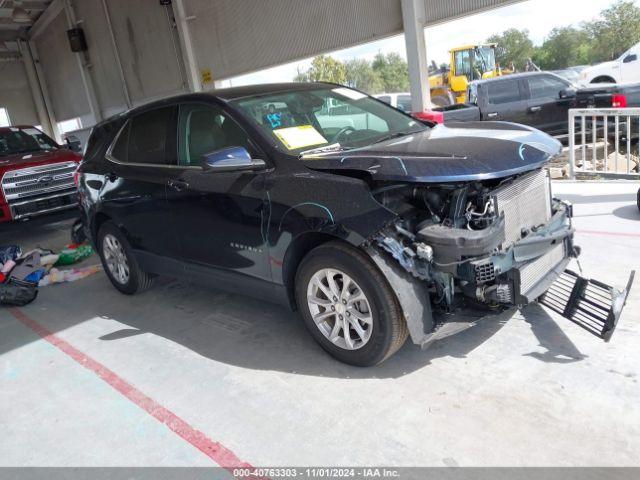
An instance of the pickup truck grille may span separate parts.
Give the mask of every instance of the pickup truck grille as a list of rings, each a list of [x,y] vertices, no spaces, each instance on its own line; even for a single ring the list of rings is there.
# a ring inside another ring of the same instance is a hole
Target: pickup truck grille
[[[39,214],[73,207],[76,203],[76,189],[74,184],[73,175],[77,167],[76,162],[65,162],[7,171],[2,178],[2,188],[3,194],[11,210],[13,219],[18,219]]]
[[[492,194],[497,212],[505,217],[505,246],[521,239],[523,230],[545,224],[551,219],[551,196],[549,179],[544,169],[522,177],[511,183],[497,189]]]
[[[45,165],[10,171],[3,176],[2,183],[2,187],[5,198],[9,203],[14,200],[32,196],[46,194],[56,190],[60,190],[74,187],[73,178],[73,174],[78,165],[73,162],[67,162],[55,164]]]

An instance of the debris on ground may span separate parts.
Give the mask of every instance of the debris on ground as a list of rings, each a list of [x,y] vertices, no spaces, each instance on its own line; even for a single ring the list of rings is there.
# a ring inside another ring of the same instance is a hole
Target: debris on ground
[[[59,270],[56,268],[52,268],[47,275],[42,278],[39,283],[40,287],[58,283],[73,282],[89,276],[101,270],[101,264],[80,268],[75,268],[64,270]]]
[[[93,250],[91,246],[87,244],[83,245],[74,244],[70,244],[64,249],[59,253],[59,257],[54,266],[62,266],[71,265],[77,263],[93,254]]]
[[[23,254],[19,245],[0,246],[0,305],[11,306],[23,306],[33,301],[37,296],[39,287],[57,283],[73,282],[93,274],[101,269],[100,265],[60,270],[54,266],[70,265],[81,261],[93,254],[93,248],[87,244],[70,244],[57,254],[51,250],[37,248]]]

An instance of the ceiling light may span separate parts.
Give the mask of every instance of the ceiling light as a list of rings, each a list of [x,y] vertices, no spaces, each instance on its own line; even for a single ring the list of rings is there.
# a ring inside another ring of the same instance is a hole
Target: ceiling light
[[[32,22],[31,18],[28,13],[24,8],[19,7],[15,7],[12,12],[12,20],[17,23],[30,23]]]

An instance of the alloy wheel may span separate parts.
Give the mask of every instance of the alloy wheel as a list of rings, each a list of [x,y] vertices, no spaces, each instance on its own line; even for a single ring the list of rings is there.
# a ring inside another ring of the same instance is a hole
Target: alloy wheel
[[[337,346],[346,350],[356,350],[364,346],[371,338],[373,319],[370,303],[361,288],[355,281],[342,271],[335,269],[326,268],[318,271],[310,279],[307,290],[307,297],[308,307],[316,326],[327,339]]]
[[[103,239],[103,255],[108,268],[113,278],[121,285],[126,285],[129,280],[129,267],[126,255],[123,247],[120,241],[112,234],[106,234]]]

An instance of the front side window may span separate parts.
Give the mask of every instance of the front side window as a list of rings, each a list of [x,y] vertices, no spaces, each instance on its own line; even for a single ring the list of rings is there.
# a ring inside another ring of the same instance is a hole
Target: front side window
[[[20,128],[11,127],[0,130],[0,156],[4,156],[18,154],[24,154],[57,149],[58,145],[50,138],[42,132],[34,128],[28,128],[22,129]]]
[[[551,100],[560,98],[559,97],[560,92],[568,86],[558,79],[547,76],[542,76],[528,79],[531,98],[534,99],[549,99]]]
[[[130,119],[120,134],[111,154],[118,161],[127,163],[157,165],[169,165],[174,163],[175,154],[171,155],[171,139],[174,135],[175,125],[174,117],[175,113],[175,107],[164,107],[151,110],[137,115]]]
[[[313,89],[253,96],[233,101],[233,105],[241,110],[263,131],[290,152],[300,152],[325,145],[336,144],[345,149],[363,146],[378,142],[391,135],[412,133],[429,128],[391,107],[357,91],[341,87],[333,88],[328,87]]]
[[[455,52],[456,74],[457,76],[463,75],[467,76],[467,78],[471,79],[471,59],[469,50]]]
[[[234,147],[244,147],[252,154],[254,150],[246,134],[240,126],[219,107],[202,104],[189,104],[180,106],[178,137],[178,164],[186,166],[202,166],[206,155],[225,148]],[[282,115],[274,108],[265,114],[264,121],[275,128],[282,125],[283,120]]]

